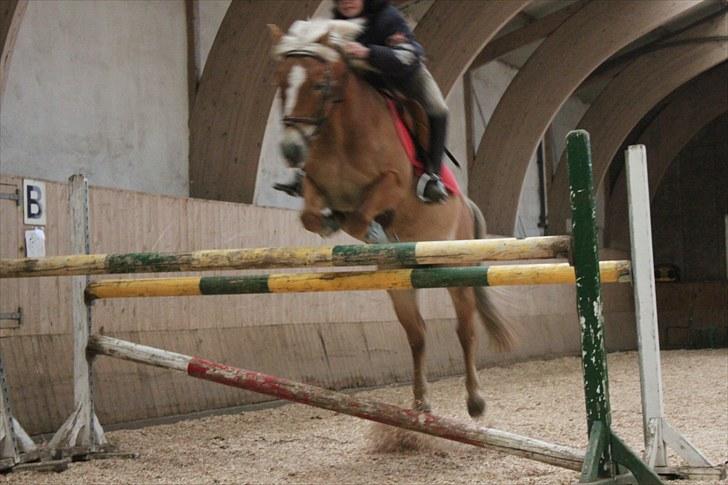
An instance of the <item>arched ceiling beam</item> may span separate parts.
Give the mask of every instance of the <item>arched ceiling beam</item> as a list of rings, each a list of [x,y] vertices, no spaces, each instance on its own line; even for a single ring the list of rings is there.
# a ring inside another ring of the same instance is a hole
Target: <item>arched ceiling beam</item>
[[[5,0],[0,3],[0,98],[2,98],[6,82],[8,70],[15,42],[20,25],[28,4],[28,0]]]
[[[471,169],[469,194],[484,211],[491,233],[509,235],[513,233],[522,184],[530,160],[549,125],[567,99],[594,69],[625,46],[674,17],[699,3],[695,0],[672,0],[636,2],[631,0],[593,0],[569,18],[539,46],[508,87],[489,122],[478,148],[475,161]]]
[[[286,30],[295,19],[311,17],[322,0],[232,1],[222,22],[208,57],[194,105],[191,109],[190,126],[190,196],[195,197],[250,203],[253,198],[258,161],[265,127],[276,90],[273,78],[274,64],[270,59],[270,42],[266,24],[273,23]]]
[[[295,19],[309,17],[319,5],[318,1],[271,1],[262,2],[233,2],[223,21],[204,70],[190,122],[190,189],[192,197],[198,197],[251,203],[253,198],[263,135],[275,91],[271,78],[272,63],[269,59],[268,35],[265,29],[265,23],[279,23],[283,28]],[[458,0],[437,0],[416,27],[416,36],[426,48],[433,75],[446,95],[486,43],[531,0],[484,1]],[[249,39],[259,39],[251,44]]]
[[[446,96],[457,81],[471,64],[474,58],[495,35],[532,0],[483,1],[461,0],[439,0],[434,3],[416,26],[415,35],[425,48],[431,72]]]
[[[580,0],[577,2],[569,5],[557,11],[536,20],[521,28],[501,36],[488,43],[485,47],[476,57],[471,64],[470,69],[475,69],[512,51],[546,37],[558,28],[570,17],[583,7],[590,0]]]
[[[683,149],[703,128],[728,111],[728,64],[724,64],[707,72],[677,91],[671,98],[666,105],[650,123],[639,138],[637,144],[645,145],[647,153],[650,199],[654,197],[669,167]],[[626,179],[625,170],[621,170],[610,196],[606,214],[606,233],[608,237],[607,246],[623,249],[629,249]]]
[[[579,124],[579,128],[589,131],[591,136],[594,182],[595,189],[599,190],[607,170],[615,154],[631,131],[646,114],[659,102],[682,85],[706,71],[725,61],[728,57],[728,45],[724,43],[687,43],[656,51],[639,58],[629,65],[607,85],[585,114]],[[549,226],[555,232],[563,231],[565,221],[568,216],[569,199],[568,188],[568,173],[564,156],[562,156],[549,192]],[[728,34],[728,13],[723,13],[684,32],[677,39],[698,38]]]

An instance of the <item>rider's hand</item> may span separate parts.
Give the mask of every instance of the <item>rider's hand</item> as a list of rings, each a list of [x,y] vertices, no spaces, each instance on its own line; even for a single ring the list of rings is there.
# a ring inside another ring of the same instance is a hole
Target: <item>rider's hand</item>
[[[365,46],[357,42],[349,42],[343,46],[343,49],[346,54],[352,57],[360,59],[364,59],[368,58],[370,49]]]
[[[387,44],[391,47],[404,43],[406,43],[408,39],[404,33],[399,32],[394,34],[393,34],[387,38]]]

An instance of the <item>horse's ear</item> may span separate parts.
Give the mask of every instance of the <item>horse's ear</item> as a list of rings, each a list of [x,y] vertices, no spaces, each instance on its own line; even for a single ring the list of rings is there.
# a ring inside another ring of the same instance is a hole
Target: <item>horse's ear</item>
[[[273,45],[277,45],[282,37],[284,36],[284,34],[277,25],[273,24],[267,24],[267,26],[269,30],[269,32]]]

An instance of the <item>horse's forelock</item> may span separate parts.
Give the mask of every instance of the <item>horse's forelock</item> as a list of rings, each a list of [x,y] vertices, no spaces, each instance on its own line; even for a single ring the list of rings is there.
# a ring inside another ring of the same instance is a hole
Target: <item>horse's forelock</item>
[[[288,31],[273,49],[273,56],[279,61],[286,55],[295,52],[307,52],[325,59],[330,62],[335,62],[341,58],[339,53],[335,48],[348,41],[354,40],[364,27],[363,23],[343,20],[315,19],[305,21],[301,20],[294,22]],[[327,43],[321,43],[321,39],[326,39]]]

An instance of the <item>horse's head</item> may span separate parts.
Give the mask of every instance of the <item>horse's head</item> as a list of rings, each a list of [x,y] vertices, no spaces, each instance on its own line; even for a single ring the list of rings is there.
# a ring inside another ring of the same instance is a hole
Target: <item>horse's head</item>
[[[291,167],[302,166],[308,155],[309,145],[327,119],[334,103],[342,100],[348,69],[340,47],[343,43],[354,39],[362,29],[361,25],[350,21],[330,20],[296,21],[285,35],[274,25],[269,25],[273,42],[273,56],[279,63],[277,74],[277,82],[281,98],[282,120],[285,127],[280,146],[283,155]]]

